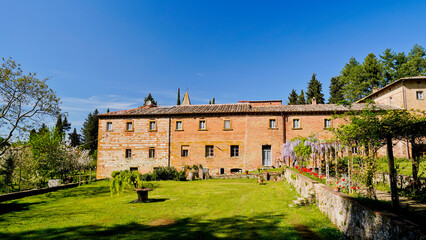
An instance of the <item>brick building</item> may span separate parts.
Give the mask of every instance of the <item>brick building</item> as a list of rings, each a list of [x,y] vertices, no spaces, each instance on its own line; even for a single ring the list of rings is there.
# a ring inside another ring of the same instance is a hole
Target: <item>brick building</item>
[[[243,101],[233,104],[191,105],[187,93],[181,106],[146,106],[135,109],[99,114],[99,129],[97,178],[109,177],[113,170],[138,170],[143,173],[152,171],[155,166],[173,166],[179,169],[185,165],[202,164],[212,174],[230,173],[236,171],[252,170],[260,167],[279,166],[282,162],[281,151],[284,141],[300,136],[305,137],[315,134],[321,139],[331,138],[332,134],[326,128],[338,125],[340,120],[332,120],[331,116],[338,113],[342,113],[350,109],[340,105],[326,104],[297,105],[282,105],[281,101]],[[366,106],[365,102],[352,105],[351,110],[361,110]],[[378,104],[382,109],[390,107]]]

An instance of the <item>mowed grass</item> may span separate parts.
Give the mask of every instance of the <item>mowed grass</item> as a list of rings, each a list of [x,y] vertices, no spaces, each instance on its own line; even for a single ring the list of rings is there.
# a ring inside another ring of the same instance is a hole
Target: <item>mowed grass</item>
[[[125,192],[118,196],[111,196],[109,190],[109,181],[101,181],[92,184],[12,201],[0,203],[0,239],[58,239],[199,239],[337,239],[342,238],[341,234],[324,215],[322,215],[315,205],[291,208],[287,205],[297,198],[297,194],[284,182],[268,182],[264,185],[258,185],[254,179],[242,179],[240,180],[215,180],[186,182],[164,181],[154,182],[156,188],[148,195],[152,202],[142,203],[133,203],[137,193],[130,191]]]

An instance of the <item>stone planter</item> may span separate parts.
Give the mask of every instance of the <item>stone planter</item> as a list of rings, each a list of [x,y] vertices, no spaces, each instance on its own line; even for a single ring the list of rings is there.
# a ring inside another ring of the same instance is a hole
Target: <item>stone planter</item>
[[[191,181],[194,179],[194,172],[189,172],[188,176],[188,180]]]
[[[148,192],[154,190],[149,188],[148,188],[145,188],[141,189],[135,189],[135,190],[137,193],[138,197],[137,201],[147,201],[148,199]]]

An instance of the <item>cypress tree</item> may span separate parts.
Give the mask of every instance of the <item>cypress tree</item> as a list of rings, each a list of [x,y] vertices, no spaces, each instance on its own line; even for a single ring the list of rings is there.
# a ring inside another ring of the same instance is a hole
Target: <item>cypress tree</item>
[[[305,96],[303,90],[301,90],[301,92],[299,96],[298,95],[298,100],[297,104],[299,105],[303,105],[307,103],[306,102]]]
[[[324,96],[322,92],[322,85],[318,80],[315,73],[313,73],[312,77],[309,83],[308,82],[307,99],[307,103],[311,103],[312,102],[312,98],[315,97],[317,103],[319,104],[323,104],[325,103]]]
[[[107,109],[107,113],[111,112],[110,111],[108,107]]]
[[[212,99],[212,104],[215,104],[215,98]]]
[[[209,100],[209,104],[211,104],[211,100]]]
[[[288,105],[297,105],[298,103],[298,95],[295,90],[296,89],[292,89],[292,90],[288,98]]]
[[[83,148],[89,150],[90,150],[90,154],[92,154],[97,150],[98,130],[98,119],[97,114],[98,116],[98,110],[96,109],[93,113],[89,113],[88,116],[83,124],[82,132],[83,136]]]
[[[343,93],[343,85],[339,78],[340,77],[332,77],[331,79],[331,83],[329,87],[330,91],[330,97],[328,101],[328,102],[332,104],[336,104],[341,101],[344,100]]]
[[[180,94],[180,88],[178,88],[177,99],[177,105],[181,105]]]

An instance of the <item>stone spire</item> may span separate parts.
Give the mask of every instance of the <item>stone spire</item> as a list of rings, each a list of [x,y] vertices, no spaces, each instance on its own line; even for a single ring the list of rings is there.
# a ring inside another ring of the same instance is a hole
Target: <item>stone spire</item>
[[[188,93],[187,91],[185,94],[181,105],[191,105],[191,104]]]

